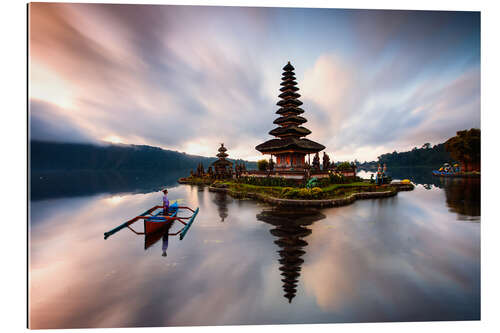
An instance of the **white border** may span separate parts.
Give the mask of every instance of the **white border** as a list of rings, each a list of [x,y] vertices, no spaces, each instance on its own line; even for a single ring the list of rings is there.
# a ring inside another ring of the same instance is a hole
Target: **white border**
[[[497,305],[499,273],[498,265],[499,221],[496,208],[497,202],[496,192],[499,187],[497,166],[500,166],[498,154],[499,131],[498,126],[499,103],[497,97],[499,93],[499,63],[500,58],[498,38],[500,15],[495,1],[435,1],[398,1],[380,0],[376,1],[346,0],[330,1],[310,0],[280,1],[276,0],[192,1],[117,1],[83,1],[90,2],[157,4],[220,5],[296,7],[442,10],[464,10],[481,11],[482,30],[481,37],[481,93],[482,113],[481,126],[483,139],[482,168],[482,218],[481,222],[482,264],[482,320],[478,322],[444,322],[306,325],[247,326],[198,327],[184,328],[167,328],[169,331],[182,332],[216,331],[221,332],[265,330],[296,332],[313,329],[322,332],[337,330],[352,332],[379,330],[390,332],[455,331],[453,332],[499,331]],[[2,266],[1,282],[2,290],[1,315],[3,328],[9,331],[24,331],[26,324],[26,6],[21,0],[2,3],[2,110],[1,152],[2,156],[1,171],[3,222],[4,240],[1,244]],[[77,332],[116,332],[120,329],[92,329]],[[165,328],[153,328],[148,331],[164,331]],[[135,332],[141,329],[127,329]]]

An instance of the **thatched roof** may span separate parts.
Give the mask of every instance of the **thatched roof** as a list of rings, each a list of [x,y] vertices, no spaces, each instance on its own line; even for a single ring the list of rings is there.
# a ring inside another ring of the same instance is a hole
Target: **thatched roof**
[[[280,84],[280,85],[285,86],[293,86],[297,85],[297,82],[290,78],[291,79],[283,80]]]
[[[284,107],[287,106],[299,106],[303,104],[300,100],[294,99],[289,99],[287,100],[281,100],[277,102],[277,105],[280,106]]]
[[[283,92],[286,91],[298,91],[299,89],[298,87],[294,86],[286,85],[288,86],[285,86],[279,89],[279,90]]]
[[[215,166],[232,166],[233,164],[233,163],[225,159],[219,159],[215,161],[210,165]]]
[[[216,155],[218,158],[224,158],[228,157],[228,154],[223,152],[221,152]]]
[[[304,113],[304,110],[300,108],[296,107],[282,107],[276,111],[276,113],[282,115],[282,114],[291,113],[298,115],[299,114]]]
[[[278,125],[281,124],[285,123],[290,122],[297,124],[302,124],[308,121],[303,117],[295,115],[290,115],[292,116],[281,117],[277,118],[273,123]]]
[[[292,134],[296,136],[305,136],[312,133],[311,132],[311,131],[304,127],[300,126],[290,125],[292,126],[282,127],[278,127],[274,129],[269,132],[270,135],[279,136],[287,135],[288,134]]]
[[[291,71],[295,69],[291,64],[290,61],[283,67],[284,72],[285,71]]]
[[[291,91],[286,91],[282,93],[278,96],[278,97],[283,99],[288,97],[291,98],[297,98],[301,97],[301,95],[295,92]]]
[[[310,153],[318,152],[325,149],[325,146],[310,140],[303,138],[289,137],[279,139],[272,139],[265,142],[261,144],[256,146],[255,148],[262,153],[271,153],[279,151],[293,149],[302,151],[306,151]]]

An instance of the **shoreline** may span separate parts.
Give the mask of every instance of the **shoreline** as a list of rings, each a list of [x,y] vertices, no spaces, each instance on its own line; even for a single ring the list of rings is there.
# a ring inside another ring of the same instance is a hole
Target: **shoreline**
[[[274,205],[286,207],[314,207],[318,208],[329,207],[339,207],[351,204],[358,200],[381,198],[385,198],[395,196],[400,191],[410,191],[414,189],[414,185],[410,184],[400,184],[387,191],[375,192],[360,192],[351,194],[344,198],[322,199],[288,199],[278,198],[258,193],[247,193],[235,191],[225,188],[221,188],[209,186],[209,191],[212,192],[226,193],[234,198],[240,199],[247,198],[254,199]]]
[[[480,173],[466,174],[434,174],[433,172],[433,176],[438,177],[458,178],[479,178],[481,177]]]
[[[400,191],[412,191],[415,187],[412,183],[406,184],[398,183],[387,185],[382,185],[389,189],[385,191],[371,192],[360,192],[349,194],[348,196],[340,198],[322,199],[294,199],[280,198],[265,194],[254,192],[245,192],[233,190],[226,187],[216,187],[206,183],[200,182],[194,182],[184,179],[180,179],[177,181],[181,184],[204,186],[208,186],[209,192],[225,193],[236,199],[244,199],[246,198],[268,203],[272,205],[286,207],[314,207],[318,208],[329,207],[339,207],[348,205],[353,203],[357,200],[384,198],[395,196]]]

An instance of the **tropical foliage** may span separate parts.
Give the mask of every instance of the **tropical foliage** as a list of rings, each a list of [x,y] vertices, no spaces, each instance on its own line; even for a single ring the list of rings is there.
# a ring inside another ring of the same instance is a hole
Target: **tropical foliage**
[[[445,142],[445,148],[450,154],[452,158],[465,164],[465,170],[468,170],[469,165],[478,165],[480,162],[481,145],[480,138],[481,134],[479,129],[473,128],[469,130],[458,131],[456,136],[449,139]]]
[[[252,176],[248,177],[241,177],[237,182],[258,186],[269,186],[292,187],[296,187],[302,185],[301,183],[296,180],[291,179],[287,179],[283,177],[255,177]]]
[[[352,170],[352,166],[351,163],[347,162],[342,162],[337,165],[336,164],[336,169],[340,171],[347,171]]]
[[[266,171],[269,167],[269,162],[267,160],[263,159],[257,162],[257,167],[259,171]]]

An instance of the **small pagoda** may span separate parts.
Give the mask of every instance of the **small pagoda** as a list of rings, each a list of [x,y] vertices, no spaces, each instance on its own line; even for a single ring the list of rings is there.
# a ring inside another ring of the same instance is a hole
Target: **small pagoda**
[[[301,125],[308,121],[303,117],[299,115],[305,112],[300,107],[303,103],[298,99],[301,95],[297,93],[298,89],[293,66],[288,62],[283,68],[282,80],[280,92],[282,92],[279,96],[280,100],[276,104],[281,107],[276,112],[279,116],[273,123],[279,126],[272,130],[268,133],[276,138],[267,141],[255,147],[259,151],[263,154],[268,154],[276,157],[276,161],[275,170],[279,171],[286,170],[304,170],[306,166],[305,159],[306,155],[319,152],[326,148],[320,144],[304,138],[312,132]]]
[[[214,162],[213,162],[211,166],[212,166],[214,170],[214,174],[215,178],[219,179],[232,177],[232,167],[233,163],[227,160],[228,154],[226,153],[227,149],[228,148],[224,147],[224,143],[221,143],[221,145],[218,150],[219,153],[216,155],[219,159]]]

